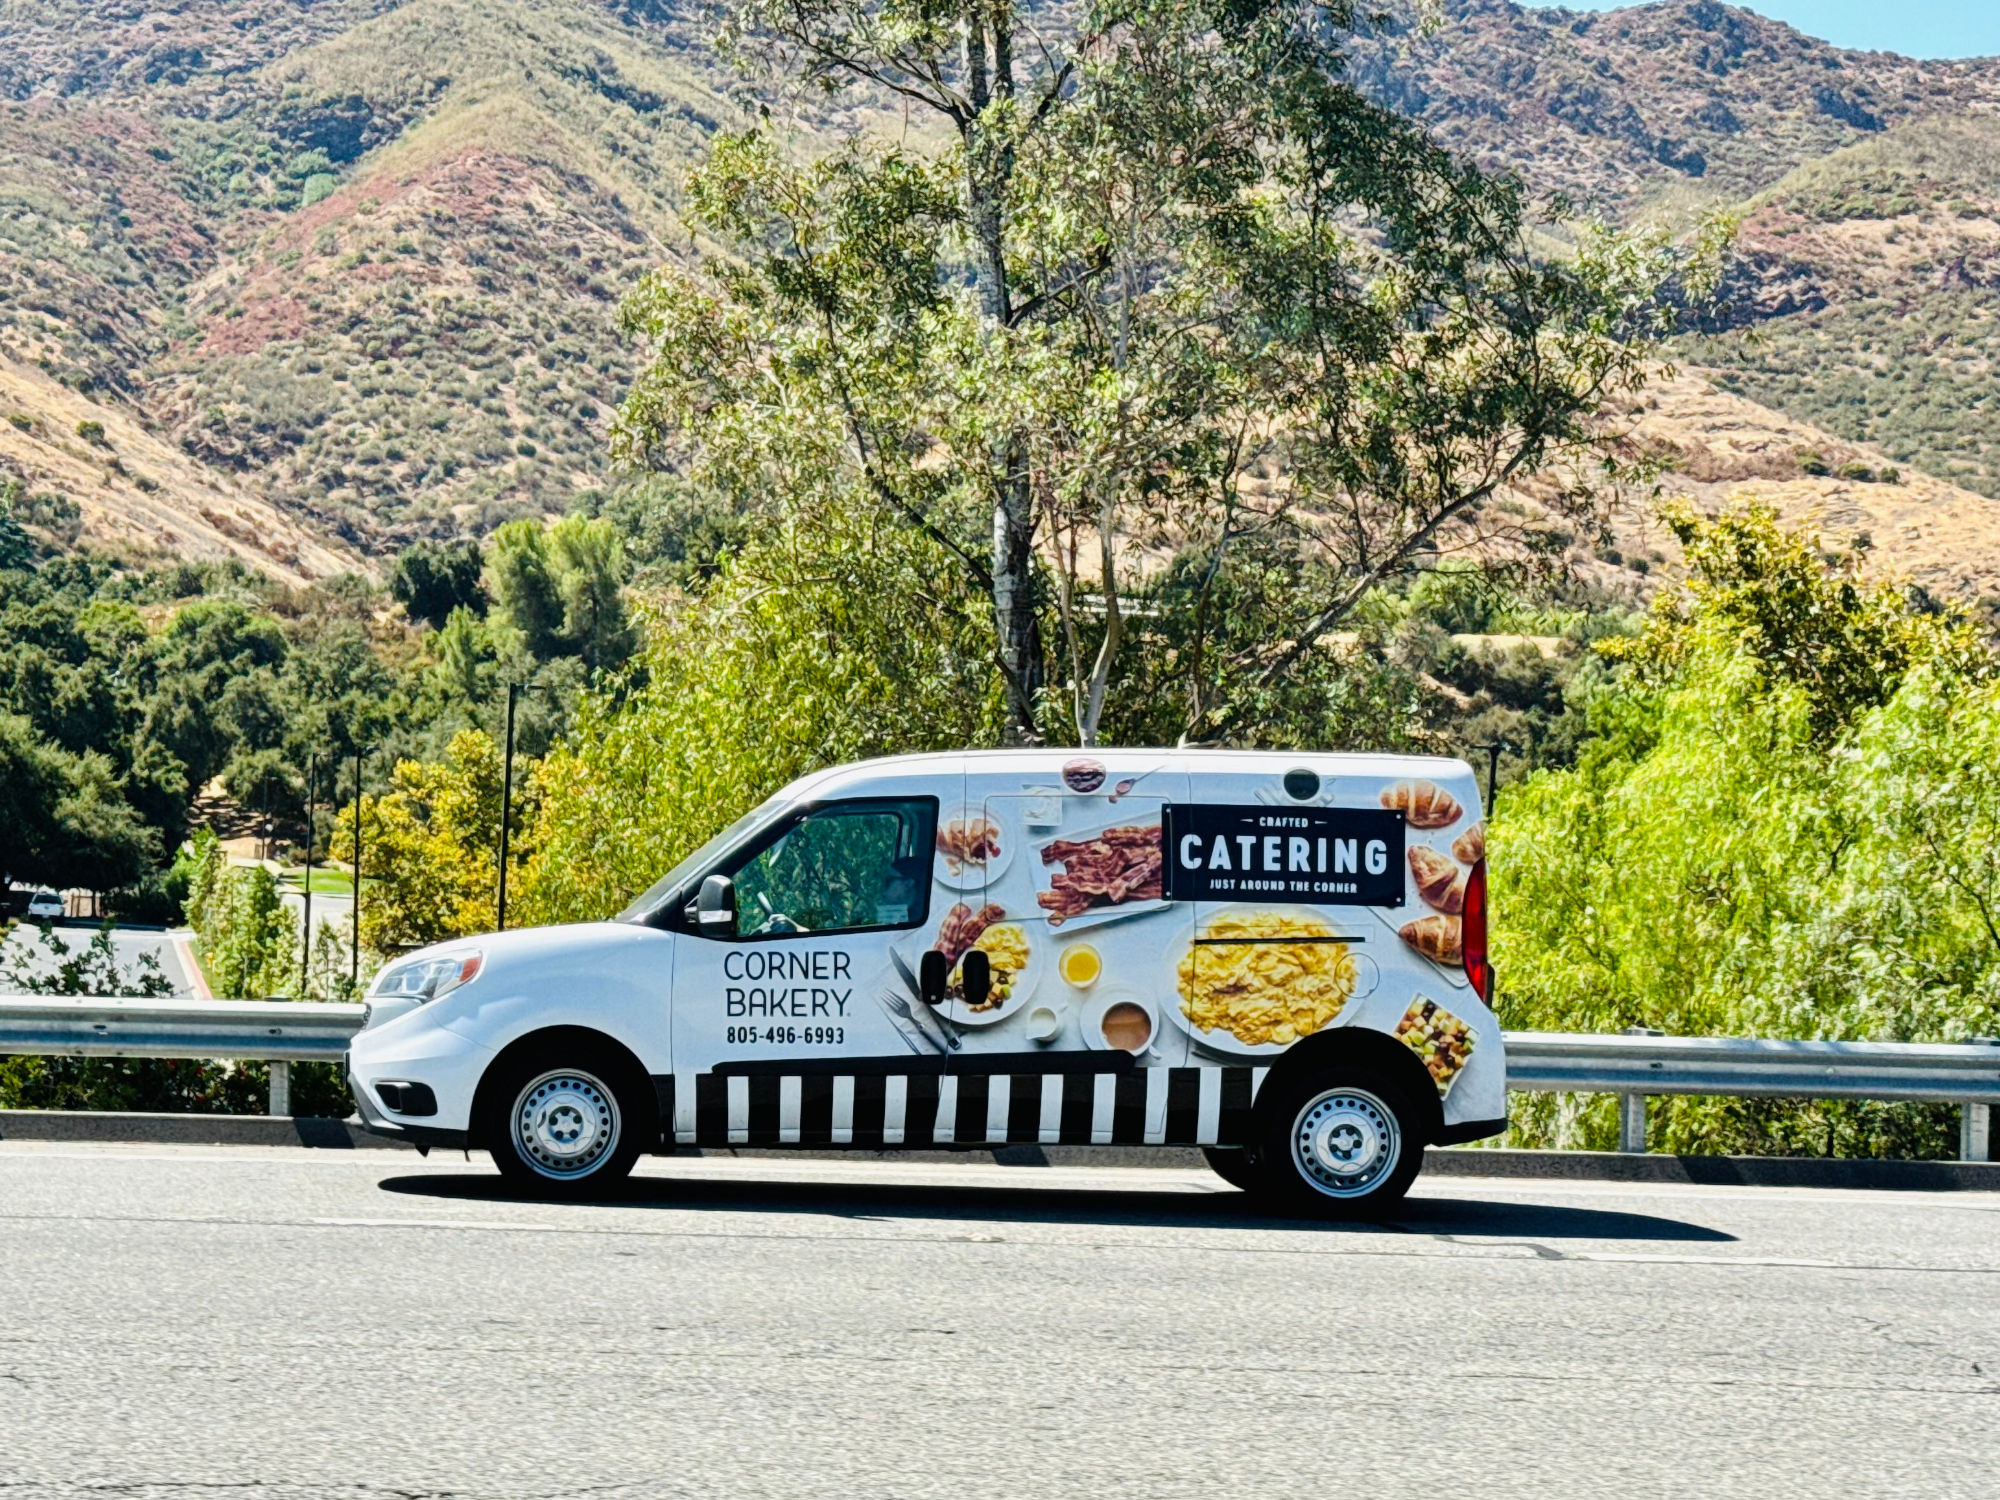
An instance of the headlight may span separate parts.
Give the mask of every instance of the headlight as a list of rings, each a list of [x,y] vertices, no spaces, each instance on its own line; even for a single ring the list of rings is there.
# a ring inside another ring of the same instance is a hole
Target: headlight
[[[472,981],[481,970],[483,956],[477,951],[426,958],[391,966],[378,975],[368,992],[371,999],[409,999],[421,1004],[441,997]]]

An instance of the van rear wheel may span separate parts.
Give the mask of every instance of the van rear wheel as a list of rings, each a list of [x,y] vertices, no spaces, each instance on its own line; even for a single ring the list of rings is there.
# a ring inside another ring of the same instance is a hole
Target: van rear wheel
[[[1260,1165],[1264,1190],[1288,1208],[1326,1217],[1365,1218],[1381,1214],[1402,1200],[1421,1168],[1425,1143],[1417,1113],[1404,1092],[1392,1082],[1365,1068],[1319,1068],[1290,1081],[1272,1098],[1261,1100]]]
[[[627,1177],[645,1140],[644,1102],[614,1058],[583,1053],[551,1066],[547,1060],[524,1060],[511,1068],[495,1087],[483,1137],[501,1174],[520,1186],[567,1196],[587,1196]]]

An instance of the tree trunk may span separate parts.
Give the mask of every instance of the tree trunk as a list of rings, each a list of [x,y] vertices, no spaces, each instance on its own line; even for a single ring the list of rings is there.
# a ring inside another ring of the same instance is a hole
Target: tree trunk
[[[989,104],[1005,102],[1013,96],[1010,20],[1005,6],[969,8],[963,23],[963,57],[973,114],[963,125],[968,216],[975,241],[975,274],[989,335],[1006,327],[1013,312],[1005,256],[1006,209],[1016,153],[1003,128],[997,139],[988,133],[984,116]],[[1007,682],[1009,743],[1038,743],[1035,708],[1044,680],[1043,652],[1034,596],[1033,544],[1035,520],[1025,445],[1017,433],[996,438],[992,458],[996,475],[992,532],[992,590],[1000,663]]]
[[[1033,590],[1033,540],[1035,525],[1031,490],[1022,446],[1016,438],[1003,439],[998,457],[1002,466],[993,518],[993,596],[1001,664],[1007,680],[1009,706],[1007,736],[1009,743],[1028,744],[1040,742],[1034,713],[1044,678],[1042,644]]]

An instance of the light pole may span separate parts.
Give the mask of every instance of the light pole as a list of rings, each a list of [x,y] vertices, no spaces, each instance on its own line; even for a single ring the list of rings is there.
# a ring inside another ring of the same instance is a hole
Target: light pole
[[[1468,748],[1486,751],[1489,760],[1486,792],[1485,815],[1489,820],[1493,817],[1497,796],[1497,770],[1499,758],[1503,750],[1516,750],[1520,747],[1504,740],[1486,744],[1473,745]]]
[[[351,936],[351,987],[358,990],[359,960],[359,919],[362,851],[362,769],[364,750],[358,745],[354,749],[355,788]]]
[[[300,999],[308,999],[312,938],[312,877],[314,829],[313,825],[316,758],[309,756],[307,764],[306,791],[306,840],[304,860],[303,899],[303,932],[301,966]]]
[[[507,695],[503,760],[503,795],[500,821],[497,911],[497,931],[504,932],[506,923],[509,835],[511,816],[511,779],[514,744],[516,708],[519,684],[509,681]]]

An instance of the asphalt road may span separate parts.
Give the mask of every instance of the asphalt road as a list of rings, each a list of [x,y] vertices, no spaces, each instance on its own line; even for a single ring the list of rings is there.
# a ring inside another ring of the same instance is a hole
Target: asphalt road
[[[184,931],[172,933],[124,928],[113,928],[112,943],[121,972],[135,975],[141,955],[150,954],[156,958],[175,995],[185,997],[195,993],[177,945],[189,935]],[[0,937],[0,962],[18,958],[27,973],[51,973],[62,960],[43,943],[40,926],[23,921]],[[55,925],[54,933],[73,955],[89,947],[99,928],[94,923],[75,921]]]
[[[1247,1217],[1241,1197],[1204,1173],[715,1159],[653,1162],[625,1200],[582,1208],[507,1198],[483,1161],[295,1150],[72,1147],[0,1144],[0,1492],[10,1500],[79,1496],[839,1496],[1953,1496],[1989,1493],[2000,1464],[2000,1197],[1437,1180],[1390,1225],[1344,1228]]]

